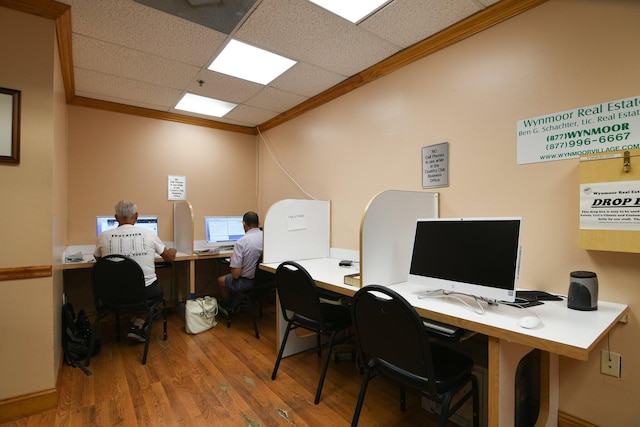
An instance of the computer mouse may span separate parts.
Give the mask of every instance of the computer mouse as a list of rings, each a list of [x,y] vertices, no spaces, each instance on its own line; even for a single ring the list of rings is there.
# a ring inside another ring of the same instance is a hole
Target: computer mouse
[[[531,329],[538,327],[542,322],[540,318],[533,316],[523,316],[519,321],[519,326],[524,328]]]
[[[347,267],[352,265],[352,261],[348,260],[343,260],[339,261],[339,266],[343,266]]]

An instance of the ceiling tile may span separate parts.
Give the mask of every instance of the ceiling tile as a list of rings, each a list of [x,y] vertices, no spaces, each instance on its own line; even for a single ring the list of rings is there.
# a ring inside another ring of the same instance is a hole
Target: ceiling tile
[[[453,2],[449,0],[395,0],[375,14],[358,25],[360,27],[378,36],[404,48],[412,45],[481,10],[481,6],[473,0],[457,0]]]
[[[204,68],[187,87],[188,92],[229,102],[240,103],[245,101],[260,91],[264,86],[259,84],[236,78],[212,71]],[[199,79],[203,82],[202,86],[197,82]]]
[[[292,108],[306,100],[308,98],[270,87],[266,87],[253,97],[247,100],[245,103],[247,105],[272,111],[283,112]]]
[[[74,0],[72,6],[72,18],[73,32],[160,56],[200,67],[208,65],[216,51],[226,39],[225,35],[202,26],[131,1],[123,0]]]
[[[148,105],[154,105],[156,109],[166,111],[174,106],[181,95],[182,91],[129,79],[82,69],[74,68],[74,75],[78,88],[78,94],[83,93],[83,96],[131,105],[134,101],[138,101]]]
[[[236,120],[236,124],[253,125],[266,122],[281,113],[266,110],[246,105],[240,105],[231,111],[225,116],[225,119]]]
[[[105,73],[162,86],[181,89],[194,80],[201,68],[147,53],[91,38],[76,33],[73,37],[73,52],[76,67]]]
[[[479,2],[485,6],[490,6],[499,2],[501,0],[478,0]]]
[[[311,97],[332,87],[344,80],[347,76],[342,75],[305,63],[299,63],[290,69],[282,76],[271,82],[269,86],[289,92],[308,97]]]
[[[351,76],[397,52],[400,48],[319,7],[304,0],[263,0],[258,7],[237,31],[235,37],[242,41],[274,52],[294,60],[308,63],[341,75]]]

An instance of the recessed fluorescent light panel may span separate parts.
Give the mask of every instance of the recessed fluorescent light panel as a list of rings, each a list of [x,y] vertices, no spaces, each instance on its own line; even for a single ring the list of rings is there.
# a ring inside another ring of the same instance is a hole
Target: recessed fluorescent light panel
[[[232,40],[215,59],[208,68],[210,70],[264,85],[268,84],[295,64],[295,61],[236,40]]]
[[[216,117],[222,117],[238,105],[236,104],[218,100],[189,93],[186,93],[176,106],[175,109]]]
[[[392,0],[359,0],[355,1],[351,0],[308,0],[311,2],[353,23],[356,23],[381,7],[387,3],[388,3]]]

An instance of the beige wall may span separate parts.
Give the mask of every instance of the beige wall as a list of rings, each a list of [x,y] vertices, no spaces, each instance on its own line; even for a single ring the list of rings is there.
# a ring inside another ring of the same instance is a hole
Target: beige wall
[[[172,202],[166,201],[166,175],[187,176],[187,195],[194,208],[196,239],[204,239],[202,216],[232,214],[258,208],[262,216],[271,204],[283,198],[307,197],[278,167],[266,148],[267,142],[283,166],[312,197],[332,200],[332,246],[358,250],[360,218],[367,203],[378,192],[389,189],[421,190],[420,147],[446,141],[450,143],[450,186],[441,189],[441,216],[518,215],[524,217],[523,234],[524,256],[521,286],[566,293],[569,271],[587,269],[599,273],[601,299],[628,303],[631,307],[630,323],[616,328],[609,336],[612,350],[624,355],[622,380],[599,374],[599,351],[607,345],[606,339],[595,348],[588,362],[561,359],[560,410],[602,426],[636,425],[640,417],[634,385],[640,380],[640,372],[634,361],[640,359],[639,327],[635,314],[638,296],[638,255],[578,250],[578,161],[573,160],[525,165],[516,165],[516,120],[640,94],[639,2],[631,0],[553,0],[422,60],[265,133],[263,138],[77,107],[59,108],[61,89],[54,53],[54,22],[0,8],[0,39],[15,42],[0,44],[0,56],[12,59],[12,67],[0,66],[0,86],[23,89],[22,163],[18,166],[0,166],[0,178],[5,190],[0,218],[0,268],[50,264],[62,244],[94,244],[94,216],[111,212],[117,199],[130,198],[138,202],[141,212],[160,214],[162,240],[172,240]],[[1,341],[23,344],[0,348],[0,399],[46,389],[54,386],[58,351],[58,314],[59,272],[52,278],[0,282],[2,301],[29,301],[31,316],[25,316],[24,304],[6,305],[0,315]],[[47,221],[35,221],[42,214]]]
[[[59,52],[57,42],[55,46],[54,59],[53,104],[54,108],[53,117],[53,154],[52,189],[53,193],[52,208],[53,247],[52,252],[53,266],[52,313],[53,320],[50,325],[54,342],[53,353],[53,368],[57,379],[57,371],[59,367],[62,353],[61,342],[61,316],[62,300],[61,296],[64,292],[62,270],[58,267],[62,262],[64,249],[66,245],[67,229],[67,206],[68,202],[67,183],[68,164],[67,160],[68,146],[68,119],[64,85],[62,76]]]
[[[187,199],[192,205],[194,217],[194,234],[196,240],[204,240],[204,215],[237,215],[256,208],[256,142],[254,136],[85,108],[71,106],[69,110],[69,192],[68,245],[95,245],[95,216],[100,215],[113,215],[116,202],[122,199],[129,199],[137,203],[140,214],[159,214],[160,237],[164,241],[173,241],[173,202],[167,199],[167,175],[186,176]]]
[[[607,347],[606,337],[593,351],[587,363],[562,357],[560,365],[560,410],[602,426],[631,426],[640,423],[637,386],[640,381],[640,358],[639,327],[636,315],[639,297],[640,255],[579,250],[578,245],[578,159],[526,165],[516,165],[516,122],[521,119],[627,97],[640,95],[640,31],[640,1],[553,0],[511,19],[264,133],[265,141],[298,184],[314,197],[332,201],[332,246],[358,250],[360,217],[368,201],[378,192],[390,189],[421,190],[420,147],[448,141],[450,145],[450,186],[441,189],[441,217],[515,215],[523,217],[523,267],[519,286],[563,293],[567,292],[569,272],[582,269],[596,271],[600,281],[600,299],[631,304],[630,323],[616,327],[610,335],[611,349],[623,355],[623,379],[600,375],[600,350]],[[307,197],[277,167],[262,141],[260,145],[260,211],[283,198]]]
[[[62,133],[54,133],[54,106],[55,30],[54,21],[0,8],[0,55],[2,62],[0,69],[0,86],[21,90],[21,157],[19,165],[0,165],[0,180],[3,194],[0,215],[0,268],[23,267],[51,265],[53,242],[52,221],[54,205],[52,187],[54,142]],[[0,300],[4,302],[0,314],[0,399],[51,389],[55,386],[58,363],[59,329],[54,331],[58,316],[60,282],[54,283],[52,277],[33,279],[0,281]]]

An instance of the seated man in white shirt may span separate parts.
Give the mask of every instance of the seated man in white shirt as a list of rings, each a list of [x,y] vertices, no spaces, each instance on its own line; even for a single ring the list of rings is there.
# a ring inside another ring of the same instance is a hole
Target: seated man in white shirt
[[[116,254],[129,256],[140,265],[144,274],[147,298],[152,298],[162,294],[162,287],[156,276],[155,267],[155,258],[156,254],[160,255],[164,260],[170,262],[175,260],[176,248],[166,248],[158,236],[148,230],[134,226],[138,218],[137,205],[129,201],[123,200],[117,203],[115,207],[115,217],[119,225],[116,229],[103,231],[98,237],[94,255],[96,260],[107,255]],[[127,336],[129,340],[136,342],[145,342],[144,319],[135,316],[132,320],[132,326]]]
[[[237,301],[230,301],[229,298],[230,293],[241,293],[251,289],[253,285],[255,274],[255,268],[262,254],[263,233],[259,226],[259,219],[257,213],[251,211],[244,214],[243,219],[243,226],[246,234],[236,242],[230,261],[229,265],[231,272],[225,275],[219,277],[218,281],[222,296],[222,315],[227,311],[235,311]]]

